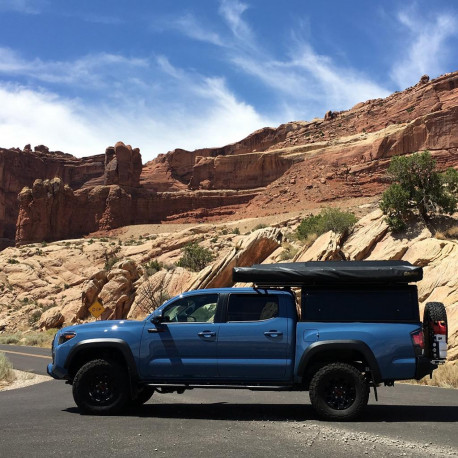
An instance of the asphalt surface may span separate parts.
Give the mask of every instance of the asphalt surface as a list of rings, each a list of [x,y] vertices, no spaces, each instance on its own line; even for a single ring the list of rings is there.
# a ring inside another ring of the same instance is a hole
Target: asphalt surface
[[[49,348],[30,347],[11,345],[0,345],[0,352],[4,352],[7,357],[13,365],[15,369],[42,375],[46,375],[46,365],[52,362],[51,355],[51,349]]]
[[[307,392],[252,392],[243,390],[192,390],[181,395],[156,393],[147,404],[122,416],[102,417],[80,415],[71,395],[71,388],[62,381],[50,381],[25,388],[0,393],[0,457],[47,456],[93,456],[97,457],[130,456],[156,456],[187,457],[202,456],[231,457],[237,455],[253,457],[293,457],[304,454],[313,457],[346,456],[458,456],[458,390],[454,390],[397,384],[394,388],[379,388],[379,403],[372,396],[365,412],[358,422],[346,423],[322,422],[317,419],[310,405]],[[38,359],[44,373],[47,360],[39,357],[19,355],[18,352],[46,356],[44,349],[8,346],[10,360],[17,360],[16,369],[35,366],[28,358]]]

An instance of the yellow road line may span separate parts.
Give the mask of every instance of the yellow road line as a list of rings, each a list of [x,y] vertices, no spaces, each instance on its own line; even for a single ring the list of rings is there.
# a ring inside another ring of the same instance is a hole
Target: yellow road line
[[[15,351],[7,350],[0,349],[0,352],[15,354],[26,356],[30,356],[35,357],[47,359],[53,359],[49,356],[47,356],[34,354],[19,352]]]

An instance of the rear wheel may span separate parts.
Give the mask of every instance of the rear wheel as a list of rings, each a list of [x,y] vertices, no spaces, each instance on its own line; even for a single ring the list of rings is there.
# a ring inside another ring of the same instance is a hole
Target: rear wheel
[[[124,408],[129,398],[129,384],[126,370],[116,362],[102,359],[97,359],[88,362],[80,368],[75,377],[73,383],[73,396],[76,403],[82,413],[101,415],[107,415],[116,413]]]
[[[367,404],[369,395],[369,386],[365,378],[361,372],[352,365],[345,363],[333,363],[325,366],[318,370],[312,378],[309,389],[310,400],[315,410],[320,417],[326,420],[333,420],[344,421],[351,420],[357,417]]]

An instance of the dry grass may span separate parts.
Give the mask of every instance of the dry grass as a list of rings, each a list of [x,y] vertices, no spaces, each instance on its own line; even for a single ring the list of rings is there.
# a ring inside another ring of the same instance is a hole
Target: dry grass
[[[3,352],[0,352],[0,386],[3,386],[8,385],[14,381],[16,377],[15,376],[12,365]]]
[[[433,373],[432,379],[429,378],[429,375],[418,381],[416,380],[408,380],[403,383],[409,383],[423,385],[433,386],[445,388],[458,388],[458,362],[450,362],[449,363],[439,366]]]
[[[51,329],[41,332],[26,332],[4,333],[0,334],[0,344],[22,345],[27,346],[36,346],[45,348],[50,347],[55,334],[57,331],[57,329]]]
[[[453,225],[453,226],[443,229],[437,230],[433,236],[437,239],[443,240],[452,239],[458,239],[458,225]]]

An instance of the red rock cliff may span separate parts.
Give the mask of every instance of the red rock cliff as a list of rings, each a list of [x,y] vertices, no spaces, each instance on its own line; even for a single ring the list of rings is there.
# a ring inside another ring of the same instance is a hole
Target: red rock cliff
[[[28,144],[23,150],[0,148],[0,239],[4,239],[4,244],[10,243],[14,240],[18,215],[17,195],[24,186],[32,186],[36,179],[51,179],[55,177],[60,177],[64,183],[75,189],[81,188],[86,181],[103,176],[104,169],[104,156],[100,155],[78,159],[70,155],[59,152],[50,152],[47,147],[37,146],[33,152]]]
[[[38,240],[38,236],[54,237],[76,236],[100,229],[108,229],[128,224],[156,222],[177,218],[204,218],[238,211],[237,217],[274,213],[307,208],[318,203],[342,198],[372,196],[378,194],[387,186],[385,171],[391,157],[396,154],[407,154],[426,149],[430,150],[441,168],[458,165],[458,71],[430,81],[425,75],[417,85],[383,99],[372,100],[359,104],[347,111],[326,113],[325,117],[308,122],[300,121],[260,130],[241,141],[221,148],[200,149],[192,152],[179,149],[160,156],[140,169],[140,151],[120,143],[106,150],[102,180],[94,178],[73,193],[71,214],[60,204],[45,203],[40,193],[36,199],[33,188],[22,196],[17,235],[18,242]],[[70,224],[52,229],[52,221],[57,221],[67,217]],[[45,225],[42,230],[34,231],[37,224]],[[49,200],[55,200],[54,193],[49,193]],[[43,222],[38,214],[48,215]]]

